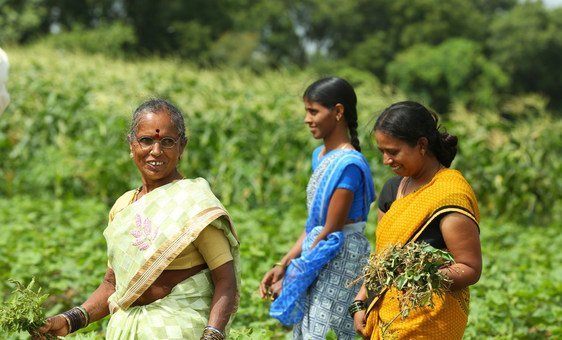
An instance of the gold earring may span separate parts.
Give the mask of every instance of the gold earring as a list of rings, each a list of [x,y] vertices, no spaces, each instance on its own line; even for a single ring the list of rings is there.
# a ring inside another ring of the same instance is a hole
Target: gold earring
[[[341,117],[342,116],[337,116],[336,118],[338,122],[340,121]]]
[[[421,152],[422,156],[425,156],[426,150],[425,149],[421,149]]]
[[[130,152],[129,156],[132,160],[133,156],[133,154],[134,153]]]

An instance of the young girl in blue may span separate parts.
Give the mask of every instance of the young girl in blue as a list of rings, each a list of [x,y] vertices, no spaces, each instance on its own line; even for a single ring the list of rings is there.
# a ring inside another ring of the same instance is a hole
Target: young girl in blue
[[[265,274],[260,286],[261,296],[274,298],[269,314],[285,325],[293,325],[293,339],[324,339],[329,330],[333,329],[339,339],[353,339],[355,335],[352,318],[348,315],[347,311],[360,287],[360,283],[350,286],[366,262],[371,250],[364,231],[371,203],[375,200],[375,193],[369,165],[361,153],[357,132],[356,94],[350,84],[341,78],[332,77],[318,80],[308,87],[303,96],[306,111],[305,122],[314,138],[322,139],[324,143],[312,152],[312,174],[307,187],[307,200],[308,216],[305,229],[292,248],[274,268]]]

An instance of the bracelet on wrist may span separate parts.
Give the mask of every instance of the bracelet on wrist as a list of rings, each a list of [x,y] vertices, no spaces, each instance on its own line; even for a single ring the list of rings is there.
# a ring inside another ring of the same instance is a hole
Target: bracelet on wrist
[[[78,306],[64,312],[60,315],[66,319],[70,334],[88,325],[89,321],[89,315],[85,309],[80,306]]]
[[[200,339],[203,340],[224,340],[225,338],[225,333],[214,327],[207,325],[204,329],[203,333]]]
[[[274,264],[273,267],[273,268],[277,266],[279,266],[283,268],[284,269],[285,269],[289,266],[287,265],[286,265],[280,262],[278,262]]]
[[[353,318],[355,313],[362,310],[366,310],[365,302],[361,300],[356,300],[352,302],[348,308],[348,311],[351,317]]]

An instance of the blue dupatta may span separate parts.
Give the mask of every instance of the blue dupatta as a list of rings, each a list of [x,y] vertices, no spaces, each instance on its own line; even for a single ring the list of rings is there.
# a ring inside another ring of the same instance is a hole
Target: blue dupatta
[[[370,204],[375,200],[375,192],[369,166],[363,155],[355,150],[343,149],[338,149],[330,152],[324,156],[316,167],[313,159],[313,172],[307,187],[307,198],[308,216],[305,228],[307,235],[303,243],[301,256],[291,261],[284,278],[282,290],[278,298],[271,305],[269,315],[279,320],[283,325],[292,325],[303,319],[306,303],[306,294],[308,289],[316,279],[323,267],[339,253],[344,243],[345,238],[342,231],[330,233],[326,240],[321,240],[311,251],[310,247],[321,231],[326,221],[328,207],[332,196],[346,167],[352,164],[358,166],[362,174],[364,186],[363,214],[362,219],[367,220]],[[318,148],[312,155],[317,155]]]

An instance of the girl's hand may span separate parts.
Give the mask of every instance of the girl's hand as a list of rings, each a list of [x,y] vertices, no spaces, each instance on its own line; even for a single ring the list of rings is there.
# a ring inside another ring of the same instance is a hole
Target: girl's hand
[[[280,294],[282,289],[283,281],[283,279],[281,279],[271,285],[269,293],[271,300],[275,300]]]
[[[275,286],[274,289],[272,286],[278,282],[282,280],[285,274],[285,268],[281,266],[277,265],[267,272],[260,283],[260,295],[262,299],[272,297],[272,287],[276,292],[276,297],[280,291],[280,287]]]

